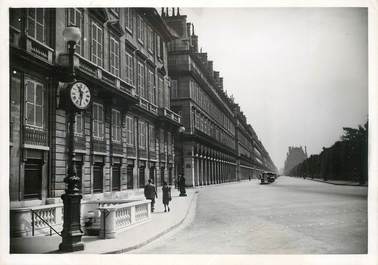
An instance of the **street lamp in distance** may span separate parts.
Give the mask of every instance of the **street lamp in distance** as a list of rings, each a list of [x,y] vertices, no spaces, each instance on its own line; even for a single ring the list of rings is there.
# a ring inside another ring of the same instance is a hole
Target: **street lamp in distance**
[[[184,165],[184,137],[185,127],[181,126],[178,131],[179,131],[181,142],[181,172],[179,175],[178,184],[180,192],[179,196],[182,197],[183,197],[187,196],[186,191],[186,187],[184,173],[185,168]]]

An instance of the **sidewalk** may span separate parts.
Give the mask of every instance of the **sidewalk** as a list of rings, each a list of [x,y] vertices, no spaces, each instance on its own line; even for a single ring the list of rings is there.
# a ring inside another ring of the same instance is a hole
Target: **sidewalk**
[[[359,186],[366,187],[369,185],[365,184],[361,185],[357,182],[350,181],[336,180],[330,180],[324,181],[323,179],[315,178],[314,179],[310,178],[307,178],[305,179],[310,180],[320,182],[326,183],[334,185],[351,186]]]
[[[84,247],[83,251],[74,252],[68,254],[82,254],[119,253],[126,252],[141,247],[163,235],[181,224],[186,217],[192,205],[196,203],[196,199],[198,191],[194,189],[187,189],[187,197],[178,197],[179,193],[176,189],[172,188],[172,200],[170,204],[171,211],[165,213],[162,201],[161,192],[157,195],[160,197],[156,200],[155,207],[155,211],[152,215],[151,219],[145,223],[134,226],[116,235],[115,239],[100,239],[96,236],[83,236]],[[61,236],[44,236],[40,237],[18,238],[12,238],[10,243],[11,253],[53,253],[62,254],[58,250],[61,240]]]

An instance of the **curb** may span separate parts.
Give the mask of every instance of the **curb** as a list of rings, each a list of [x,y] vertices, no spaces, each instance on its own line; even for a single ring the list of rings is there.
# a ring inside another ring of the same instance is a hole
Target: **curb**
[[[136,245],[125,248],[118,250],[107,252],[101,253],[104,254],[119,254],[131,251],[142,247],[148,244],[162,236],[171,231],[179,226],[184,222],[188,215],[192,206],[193,202],[198,195],[199,191],[194,191],[193,195],[191,199],[186,212],[184,216],[179,222],[175,224],[163,231],[149,239]]]
[[[356,184],[338,183],[334,183],[326,181],[314,179],[308,178],[306,179],[309,180],[317,182],[329,184],[333,185],[342,186],[353,186],[364,187],[368,187],[368,185],[366,184],[362,185]]]

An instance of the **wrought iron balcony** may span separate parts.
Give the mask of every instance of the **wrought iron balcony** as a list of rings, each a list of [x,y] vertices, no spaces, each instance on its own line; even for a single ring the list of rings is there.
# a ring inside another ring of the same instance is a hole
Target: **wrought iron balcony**
[[[24,126],[24,143],[26,144],[38,146],[48,146],[48,131],[45,129],[40,129],[32,127],[26,126]]]

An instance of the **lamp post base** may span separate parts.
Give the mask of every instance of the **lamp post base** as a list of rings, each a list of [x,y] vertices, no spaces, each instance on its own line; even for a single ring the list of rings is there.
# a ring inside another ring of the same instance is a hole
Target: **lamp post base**
[[[61,197],[63,201],[64,205],[64,217],[63,230],[61,234],[62,236],[62,242],[59,246],[59,250],[64,252],[68,252],[79,251],[84,250],[84,244],[81,240],[83,233],[81,229],[80,218],[80,211],[82,195],[78,194],[63,194]]]

